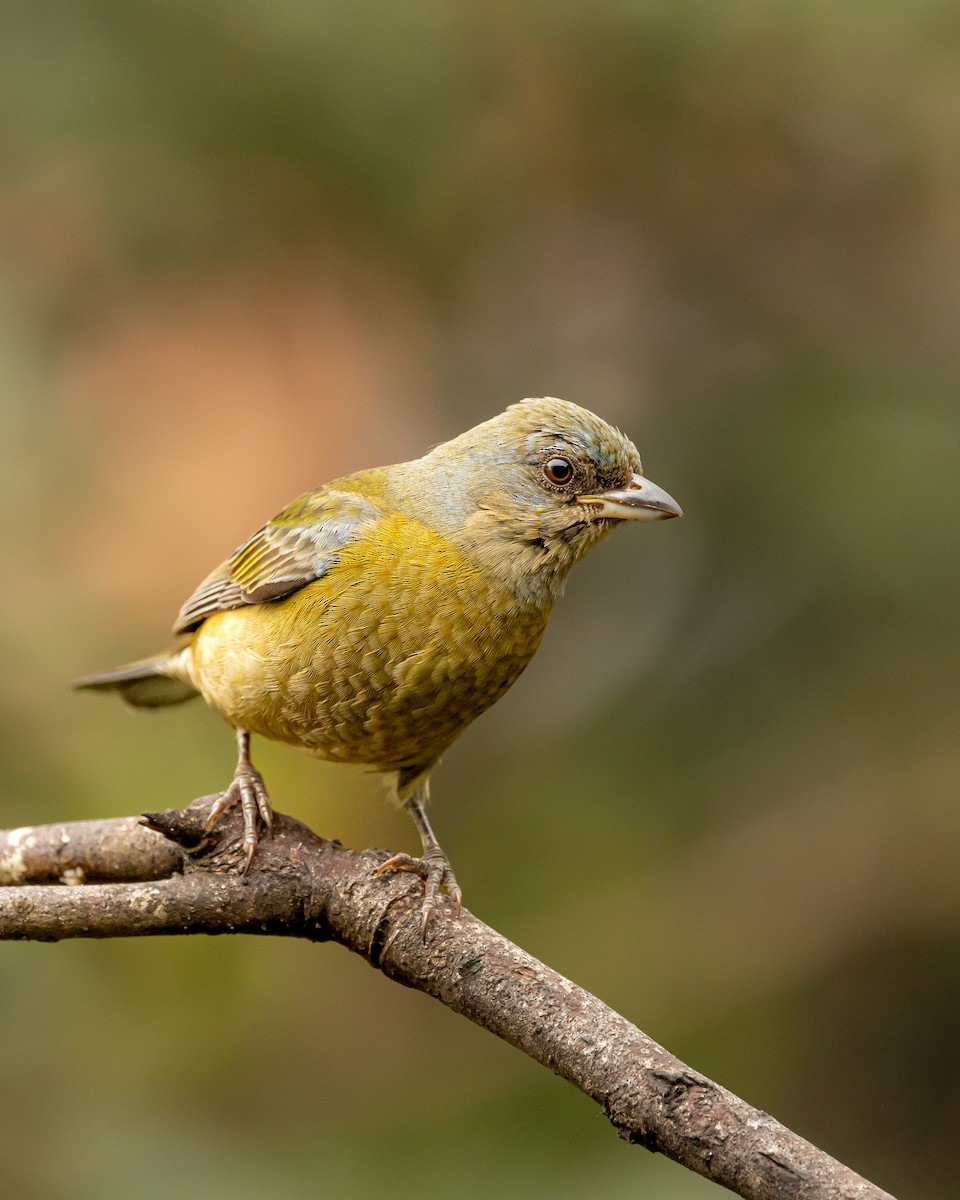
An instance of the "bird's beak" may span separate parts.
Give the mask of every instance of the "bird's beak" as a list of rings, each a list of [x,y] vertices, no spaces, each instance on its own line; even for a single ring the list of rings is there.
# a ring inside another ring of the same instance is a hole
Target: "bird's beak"
[[[635,474],[626,488],[590,495],[576,496],[578,502],[594,509],[595,515],[607,518],[643,521],[683,516],[681,508],[669,494],[642,475]]]

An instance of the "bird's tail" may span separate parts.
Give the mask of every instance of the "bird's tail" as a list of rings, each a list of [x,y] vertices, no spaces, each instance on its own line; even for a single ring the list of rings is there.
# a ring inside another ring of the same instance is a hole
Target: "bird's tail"
[[[166,652],[108,671],[84,677],[73,682],[72,688],[117,692],[126,702],[135,707],[152,708],[181,703],[199,694],[190,679],[187,647],[181,646]]]

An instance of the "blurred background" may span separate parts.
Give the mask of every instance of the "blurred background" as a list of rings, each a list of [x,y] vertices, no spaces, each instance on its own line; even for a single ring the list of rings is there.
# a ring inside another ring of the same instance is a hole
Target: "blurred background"
[[[452,750],[435,778],[433,817],[474,912],[618,1009],[679,1055],[896,1194],[953,1198],[960,1103],[960,762],[957,634],[960,507],[960,12],[948,0],[645,3],[640,0],[482,4],[325,0],[7,0],[0,15],[0,482],[6,586],[0,591],[2,826],[115,815],[182,804],[227,782],[235,758],[231,734],[201,703],[153,715],[66,690],[69,678],[162,648],[177,607],[206,573],[293,496],[341,473],[414,456],[527,395],[555,394],[594,407],[638,442],[649,475],[683,503],[685,520],[622,531],[578,569],[531,671]],[[619,1140],[593,1106],[571,1088],[433,1002],[392,985],[342,950],[261,939],[181,939],[0,947],[0,1187],[21,1198],[404,1196],[709,1197],[716,1187]],[[415,832],[374,777],[263,744],[255,752],[278,808],[351,845],[415,850]]]

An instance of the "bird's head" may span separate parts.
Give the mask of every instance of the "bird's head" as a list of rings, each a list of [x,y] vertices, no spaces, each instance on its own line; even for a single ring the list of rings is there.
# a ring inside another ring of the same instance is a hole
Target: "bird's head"
[[[554,597],[561,592],[568,570],[599,540],[623,522],[656,520],[682,515],[679,505],[664,491],[645,478],[637,449],[623,434],[586,409],[558,398],[525,399],[488,421],[439,446],[418,462],[432,480],[426,505],[431,522],[511,579],[514,586]]]

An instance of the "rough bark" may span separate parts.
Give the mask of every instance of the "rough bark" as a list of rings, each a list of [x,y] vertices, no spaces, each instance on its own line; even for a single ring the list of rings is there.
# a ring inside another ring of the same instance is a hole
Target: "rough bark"
[[[206,797],[186,809],[146,815],[146,827],[133,817],[0,832],[0,883],[8,885],[0,893],[0,939],[50,940],[185,933],[254,933],[337,941],[362,956],[387,977],[428,994],[492,1032],[574,1084],[599,1104],[622,1138],[661,1153],[751,1200],[891,1200],[888,1194],[681,1061],[596,998],[521,950],[466,911],[455,921],[448,902],[441,905],[424,944],[419,933],[420,881],[399,873],[376,879],[373,871],[388,855],[379,851],[354,852],[319,837],[294,819],[277,815],[274,837],[260,845],[251,873],[241,877],[240,817],[230,813],[211,835],[202,825],[214,797]]]

